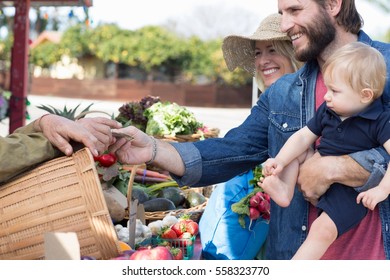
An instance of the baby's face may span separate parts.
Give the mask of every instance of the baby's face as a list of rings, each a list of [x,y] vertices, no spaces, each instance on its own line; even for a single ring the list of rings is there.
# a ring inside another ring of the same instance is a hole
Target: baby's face
[[[363,98],[362,92],[358,92],[351,87],[349,82],[344,79],[346,78],[342,75],[332,75],[332,81],[325,72],[324,77],[324,81],[327,88],[327,92],[324,97],[327,107],[331,109],[335,112],[342,117],[349,117],[361,111],[367,107],[372,101],[368,102],[363,102]]]

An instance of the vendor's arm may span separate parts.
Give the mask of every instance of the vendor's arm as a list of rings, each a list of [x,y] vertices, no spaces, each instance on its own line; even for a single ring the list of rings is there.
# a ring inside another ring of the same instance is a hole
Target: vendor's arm
[[[61,153],[54,148],[42,133],[34,133],[32,124],[16,131],[12,134],[6,137],[0,137],[0,182],[3,182],[31,167],[38,163],[51,159],[59,155]]]
[[[366,151],[363,151],[343,156],[328,156],[322,157],[317,153],[311,158],[301,165],[298,181],[298,185],[304,194],[311,202],[315,202],[328,188],[331,184],[338,182],[353,187],[358,191],[364,190],[377,185],[385,173],[389,156],[383,148],[377,148]]]
[[[46,115],[25,126],[19,128],[9,135],[0,139],[0,182],[3,182],[32,167],[37,164],[57,157],[64,154],[69,155],[73,152],[73,148],[69,142],[72,140],[83,144],[91,150],[96,156],[98,152],[106,150],[113,140],[111,133],[111,128],[117,128],[121,126],[115,121],[104,118],[92,118],[77,122],[72,121],[56,115]]]

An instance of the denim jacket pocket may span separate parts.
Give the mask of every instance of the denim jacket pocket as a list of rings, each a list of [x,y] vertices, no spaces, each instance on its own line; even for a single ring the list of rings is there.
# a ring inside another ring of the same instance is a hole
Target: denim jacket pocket
[[[270,123],[268,136],[270,145],[269,144],[270,156],[272,157],[276,156],[277,153],[286,141],[294,132],[298,131],[301,127],[301,119],[299,115],[290,113],[282,112],[276,112],[274,111],[270,113],[269,118]]]

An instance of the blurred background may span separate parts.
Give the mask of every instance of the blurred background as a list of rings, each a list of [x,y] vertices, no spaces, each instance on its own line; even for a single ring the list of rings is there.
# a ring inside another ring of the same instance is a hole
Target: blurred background
[[[109,0],[40,1],[30,0],[29,12],[27,85],[25,91],[26,123],[46,112],[36,110],[36,105],[45,104],[62,107],[72,99],[79,104],[114,102],[111,106],[115,112],[118,105],[151,95],[192,108],[214,109],[219,107],[219,116],[228,109],[236,110],[217,120],[210,119],[217,114],[207,114],[205,110],[198,109],[202,121],[215,123],[227,129],[239,124],[249,112],[252,102],[252,77],[243,70],[228,71],[222,56],[221,45],[224,36],[232,34],[251,35],[262,19],[271,13],[277,12],[277,0],[164,0],[145,0],[141,1]],[[0,126],[2,135],[8,134],[9,119],[12,96],[10,81],[12,49],[15,43],[15,1],[0,1]],[[364,20],[364,30],[374,39],[390,42],[390,0],[356,0],[356,5]]]

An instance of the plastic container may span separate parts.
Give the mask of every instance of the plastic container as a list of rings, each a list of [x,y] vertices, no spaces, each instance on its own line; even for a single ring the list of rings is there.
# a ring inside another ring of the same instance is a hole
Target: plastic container
[[[167,242],[170,243],[171,246],[175,248],[179,248],[182,250],[183,254],[183,260],[187,260],[191,259],[194,253],[194,248],[196,236],[192,236],[191,238],[171,239],[165,239],[158,237],[154,237],[152,240],[152,244],[155,245]]]

